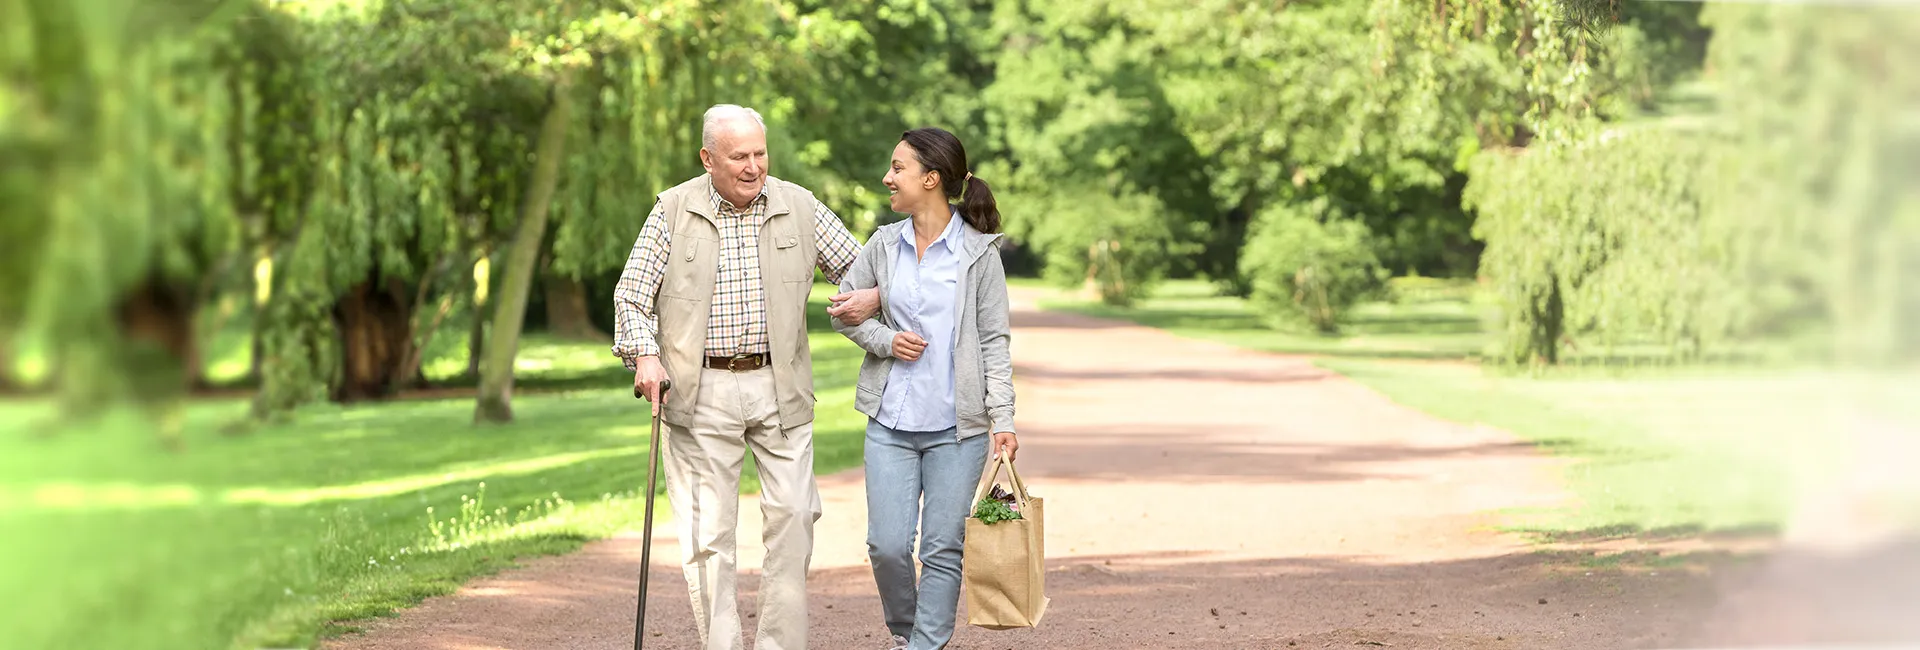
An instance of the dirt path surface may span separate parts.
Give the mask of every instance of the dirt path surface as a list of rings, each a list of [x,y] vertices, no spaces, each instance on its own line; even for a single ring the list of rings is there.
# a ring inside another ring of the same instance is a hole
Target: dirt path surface
[[[1553,462],[1503,432],[1436,421],[1295,357],[1254,353],[1103,320],[1034,311],[1017,292],[1015,350],[1022,474],[1033,493],[1048,499],[1048,591],[1054,604],[1038,630],[990,632],[961,624],[953,648],[1151,649],[1156,648],[1653,648],[1679,646],[1712,597],[1709,581],[1682,571],[1586,567],[1491,531],[1494,509],[1562,503]],[[608,649],[630,647],[639,535],[632,533],[589,545],[577,554],[526,561],[522,568],[481,580],[324,646],[336,649]],[[825,515],[819,526],[811,587],[812,649],[883,649],[885,634],[865,554],[862,473],[857,469],[821,478]],[[689,607],[670,525],[656,527],[648,648],[692,648]],[[757,507],[749,497],[741,507],[742,612],[751,613],[760,557]]]

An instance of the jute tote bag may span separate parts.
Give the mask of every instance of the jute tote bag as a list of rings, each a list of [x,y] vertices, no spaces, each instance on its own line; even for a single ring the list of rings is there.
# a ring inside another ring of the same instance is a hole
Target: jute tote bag
[[[1003,457],[991,462],[991,469],[981,480],[970,508],[976,506],[988,493],[1002,469],[1006,471],[1017,511],[1022,518],[986,523],[971,514],[966,521],[963,563],[963,583],[970,625],[997,630],[1034,627],[1038,625],[1050,601],[1044,594],[1044,508],[1042,499],[1029,495],[1010,461]]]

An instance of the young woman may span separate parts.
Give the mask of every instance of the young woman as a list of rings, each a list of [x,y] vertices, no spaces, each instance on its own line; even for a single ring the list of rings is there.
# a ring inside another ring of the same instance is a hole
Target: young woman
[[[991,452],[1013,458],[1016,449],[1007,290],[1004,269],[996,248],[1001,217],[986,182],[969,174],[964,146],[953,134],[939,128],[920,128],[902,134],[883,182],[890,191],[890,208],[912,218],[882,227],[873,236],[843,280],[843,292],[878,287],[881,305],[878,317],[850,327],[834,320],[836,329],[868,351],[860,372],[855,407],[869,417],[865,445],[865,477],[869,515],[868,546],[893,650],[936,650],[946,647],[954,631],[960,591],[964,524],[974,505],[970,501]],[[916,525],[924,532],[918,548],[923,570],[916,584],[913,549]]]

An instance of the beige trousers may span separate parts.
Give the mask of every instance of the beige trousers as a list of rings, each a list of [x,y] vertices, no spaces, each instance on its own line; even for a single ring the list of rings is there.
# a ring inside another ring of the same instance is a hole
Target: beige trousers
[[[808,629],[806,582],[812,554],[814,525],[823,513],[814,474],[811,424],[782,428],[772,369],[741,372],[703,368],[691,427],[669,426],[664,453],[668,495],[676,519],[697,630],[702,650],[741,650],[742,626],[736,602],[738,495],[745,451],[751,447],[759,473],[766,556],[760,590],[756,649],[761,650],[806,650]]]

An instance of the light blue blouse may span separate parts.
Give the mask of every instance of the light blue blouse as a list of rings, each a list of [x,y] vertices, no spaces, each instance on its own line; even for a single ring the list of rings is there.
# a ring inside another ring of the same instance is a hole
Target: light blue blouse
[[[904,241],[895,258],[888,293],[884,298],[899,327],[918,335],[928,343],[918,360],[909,362],[896,358],[891,368],[876,420],[895,431],[938,432],[956,427],[953,375],[953,351],[961,260],[960,240],[962,219],[955,208],[947,228],[928,246],[924,259],[917,259],[914,229],[909,225],[899,230]]]

